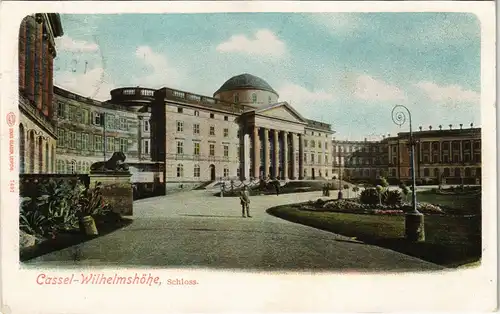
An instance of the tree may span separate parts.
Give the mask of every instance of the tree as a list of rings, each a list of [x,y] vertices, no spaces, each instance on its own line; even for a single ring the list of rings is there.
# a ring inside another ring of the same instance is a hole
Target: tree
[[[360,189],[358,185],[356,185],[352,187],[352,189],[356,196],[357,193],[357,191],[358,193]]]

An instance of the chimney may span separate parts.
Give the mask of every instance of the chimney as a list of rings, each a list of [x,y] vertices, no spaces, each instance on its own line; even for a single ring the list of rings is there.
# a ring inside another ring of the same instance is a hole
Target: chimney
[[[452,129],[452,124],[449,124],[450,130]]]
[[[473,123],[472,124],[471,122],[470,127],[473,128]]]
[[[422,126],[419,126],[419,130],[422,131]]]
[[[461,122],[460,125],[460,129],[462,129],[463,124]]]
[[[432,130],[432,126],[430,124],[429,129],[430,130]]]
[[[439,129],[442,130],[442,125],[439,125]]]

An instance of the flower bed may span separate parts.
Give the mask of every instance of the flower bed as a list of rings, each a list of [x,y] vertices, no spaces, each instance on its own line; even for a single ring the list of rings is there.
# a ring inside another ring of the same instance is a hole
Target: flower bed
[[[366,214],[397,215],[404,214],[405,210],[411,209],[411,203],[403,203],[394,205],[376,204],[377,205],[361,203],[359,199],[347,199],[337,200],[320,198],[315,201],[312,201],[302,206],[302,210],[317,211],[325,211],[349,213]],[[443,209],[436,205],[422,202],[418,202],[417,210],[424,214],[444,214]]]

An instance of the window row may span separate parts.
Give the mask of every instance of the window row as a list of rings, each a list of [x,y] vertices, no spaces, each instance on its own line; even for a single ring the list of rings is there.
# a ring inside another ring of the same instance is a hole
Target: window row
[[[316,146],[316,141],[312,140],[304,140],[304,147],[308,147],[308,144],[311,148],[315,148]],[[318,140],[317,143],[318,148],[322,148],[322,141]],[[328,149],[328,144],[326,141],[324,144],[324,148],[327,149]]]
[[[184,108],[182,107],[177,107],[177,113],[184,113]],[[193,110],[193,115],[198,117],[200,116],[200,112],[197,110]],[[215,119],[215,115],[214,113],[210,113],[209,115],[211,119]],[[225,115],[223,116],[224,120],[225,121],[229,121],[229,116]]]
[[[310,156],[310,160],[308,160],[307,155],[308,154],[304,154],[304,163],[314,163],[316,162],[321,164],[322,162],[322,155],[317,154],[317,160],[315,160],[315,154],[311,153]],[[328,157],[326,154],[324,157],[324,162],[327,163],[328,163]]]
[[[80,123],[89,125],[104,126],[108,129],[128,131],[130,128],[128,119],[125,117],[115,116],[114,114],[102,113],[104,112],[91,111],[85,108],[80,108],[74,105],[66,104],[62,102],[58,102],[57,114],[59,119],[66,119],[72,122]]]
[[[177,121],[176,124],[176,131],[179,133],[184,133],[185,127],[183,126],[185,126],[183,121]],[[198,135],[200,134],[200,124],[193,124],[193,134]],[[216,131],[215,126],[210,126],[209,129],[209,134],[210,136],[214,136],[216,135]],[[229,128],[223,128],[223,137],[227,138],[228,136],[229,138]],[[240,134],[238,130],[237,135],[238,138]]]
[[[177,141],[177,146],[176,154],[180,155],[185,154],[184,146],[184,142],[182,141]],[[194,142],[193,145],[193,155],[199,156],[200,154],[200,142]],[[210,143],[208,149],[208,155],[211,156],[215,156],[215,144]],[[223,144],[223,156],[225,157],[229,157],[229,145],[227,144]],[[238,145],[237,150],[239,150],[239,146]]]
[[[89,173],[91,164],[90,162],[82,161],[78,161],[78,162],[74,160],[71,161],[58,159],[56,162],[56,169],[57,173],[62,174],[82,174]]]
[[[176,177],[181,178],[185,176],[184,165],[180,163],[176,165]],[[195,164],[193,168],[193,176],[191,177],[200,178],[201,176],[201,169],[199,164]],[[226,165],[223,169],[223,176],[225,177],[229,177],[230,175],[230,171],[229,169]],[[240,175],[240,169],[237,169],[236,177]],[[214,171],[210,166],[205,170],[208,171]]]
[[[111,137],[107,136],[105,138],[101,135],[92,134],[84,133],[80,133],[63,129],[58,129],[57,147],[65,148],[76,149],[87,151],[103,151],[103,146],[105,142],[106,147],[106,151],[111,152],[128,152],[128,139],[126,138]]]

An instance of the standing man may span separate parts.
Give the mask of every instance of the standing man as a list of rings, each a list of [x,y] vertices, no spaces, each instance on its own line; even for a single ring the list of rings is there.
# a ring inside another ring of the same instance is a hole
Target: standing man
[[[242,207],[242,217],[244,218],[248,217],[251,218],[251,217],[249,213],[249,206],[250,202],[248,189],[246,185],[244,185],[242,190],[240,192],[240,203]],[[245,209],[246,211],[246,217],[245,214]]]

